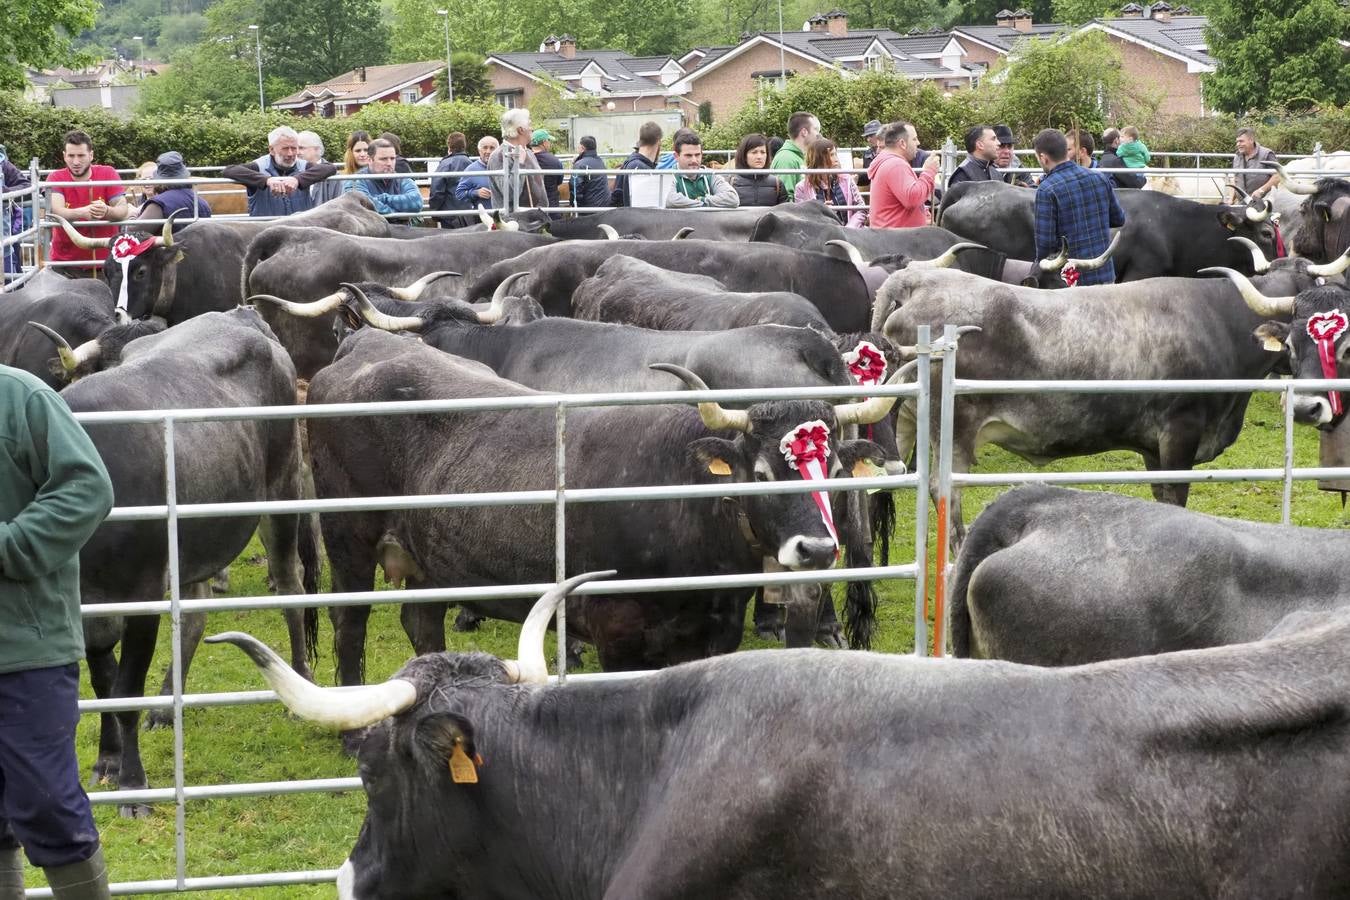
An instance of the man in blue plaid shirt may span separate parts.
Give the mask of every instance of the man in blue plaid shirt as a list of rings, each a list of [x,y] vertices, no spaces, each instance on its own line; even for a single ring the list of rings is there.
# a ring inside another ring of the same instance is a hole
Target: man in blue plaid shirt
[[[1057,257],[1066,240],[1070,257],[1085,259],[1097,257],[1106,251],[1111,239],[1110,228],[1124,226],[1125,216],[1108,181],[1099,175],[1069,159],[1067,137],[1058,129],[1045,129],[1035,136],[1033,145],[1042,168],[1046,171],[1037,190],[1035,201],[1035,237],[1037,259]],[[1114,261],[1108,260],[1099,269],[1082,271],[1076,284],[1083,285],[1115,283]]]

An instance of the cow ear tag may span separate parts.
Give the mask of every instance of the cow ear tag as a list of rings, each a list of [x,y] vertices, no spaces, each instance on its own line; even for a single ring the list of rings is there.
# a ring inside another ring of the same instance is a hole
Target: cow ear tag
[[[708,471],[712,474],[722,476],[728,476],[732,474],[732,469],[726,461],[720,458],[714,458],[708,462]]]
[[[457,784],[476,784],[478,780],[475,764],[465,752],[462,738],[455,738],[452,753],[449,760],[449,767],[453,782]],[[478,757],[479,765],[482,757]]]
[[[1272,352],[1279,352],[1284,350],[1284,345],[1279,339],[1272,336],[1267,335],[1262,337],[1262,345],[1265,350]]]
[[[180,249],[176,254],[174,262],[182,262],[186,257],[185,253]]]

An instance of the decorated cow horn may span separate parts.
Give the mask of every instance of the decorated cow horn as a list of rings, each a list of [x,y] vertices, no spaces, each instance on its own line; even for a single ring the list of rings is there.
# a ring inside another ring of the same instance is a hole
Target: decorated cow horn
[[[586,573],[571,577],[547,591],[533,606],[521,629],[518,642],[517,661],[504,661],[509,677],[515,682],[525,684],[543,684],[547,682],[548,670],[543,648],[544,639],[549,622],[558,608],[576,587],[591,580],[610,577],[618,573],[616,569]]]
[[[420,330],[424,324],[423,318],[414,316],[408,317],[400,317],[390,316],[379,311],[359,288],[353,284],[347,283],[340,283],[342,287],[351,293],[365,321],[374,327],[384,331],[397,332],[412,330]]]
[[[958,254],[964,250],[975,249],[988,249],[985,245],[972,242],[960,242],[951,246],[938,257],[931,260],[912,260],[906,268],[913,269],[930,269],[951,267],[955,262]]]
[[[1274,207],[1268,199],[1263,199],[1263,207],[1261,211],[1256,211],[1249,205],[1244,207],[1246,220],[1253,223],[1260,223],[1269,219]]]
[[[389,295],[397,299],[410,302],[418,300],[428,285],[441,278],[460,275],[460,273],[451,271],[436,271],[423,276],[405,287],[388,288]]]
[[[1039,260],[1037,264],[1040,270],[1046,272],[1058,271],[1062,269],[1069,259],[1068,252],[1067,239],[1063,239],[1061,251],[1054,257]]]
[[[1346,271],[1350,266],[1350,247],[1340,256],[1326,264],[1311,264],[1307,266],[1307,273],[1320,277],[1327,277],[1339,275]]]
[[[481,222],[490,229],[494,227],[495,222],[491,215],[479,204],[478,209],[479,218]]]
[[[1295,296],[1268,297],[1261,293],[1246,276],[1234,270],[1224,267],[1210,267],[1199,270],[1199,274],[1218,273],[1227,276],[1238,289],[1245,302],[1257,314],[1265,317],[1272,318],[1291,315],[1294,309]]]
[[[864,267],[868,264],[863,258],[859,250],[847,240],[837,239],[832,239],[825,242],[825,247],[834,247],[843,251],[850,262],[859,267]]]
[[[494,292],[488,309],[477,313],[478,320],[484,324],[490,324],[500,321],[505,314],[504,302],[513,286],[519,280],[528,276],[532,273],[528,270],[526,271],[513,273],[502,280]]]
[[[1099,269],[1111,258],[1119,243],[1123,232],[1118,230],[1113,237],[1107,248],[1100,256],[1089,259],[1068,259],[1065,265],[1072,265],[1081,271],[1089,271]]]
[[[727,410],[714,401],[698,402],[698,409],[701,419],[709,430],[729,429],[748,433],[750,429],[749,414],[744,410]],[[667,372],[679,378],[692,390],[709,390],[708,386],[698,375],[686,368],[674,364],[659,363],[648,366],[654,370]]]
[[[238,647],[251,658],[261,671],[263,677],[289,711],[304,720],[339,730],[353,730],[369,726],[411,707],[417,700],[416,688],[409,680],[396,678],[377,684],[358,687],[326,688],[316,685],[297,674],[269,647],[250,635],[240,632],[226,632],[204,638],[207,643],[229,643]]]
[[[112,244],[113,237],[94,238],[88,237],[82,234],[64,218],[51,215],[48,219],[60,225],[72,243],[79,248],[88,250],[97,249],[106,249]]]
[[[175,218],[186,210],[178,209],[169,214],[163,224],[161,232],[157,243],[164,248],[170,248],[174,245],[173,230]]]
[[[1312,185],[1307,185],[1296,181],[1293,175],[1287,171],[1283,165],[1275,162],[1274,167],[1280,176],[1283,186],[1292,193],[1303,195],[1311,195],[1317,193],[1317,188]]]
[[[611,241],[619,239],[619,234],[611,225],[604,223],[600,223],[596,227],[605,237],[605,239]]]
[[[865,425],[880,421],[888,415],[899,398],[894,396],[888,397],[875,397],[859,402],[835,405],[834,409],[838,425],[842,428],[849,425]],[[917,368],[917,360],[913,360],[901,366],[884,382],[885,386],[899,383],[903,376]]]
[[[101,347],[97,339],[88,340],[78,348],[72,348],[66,339],[54,330],[43,324],[28,320],[27,324],[39,331],[56,345],[59,358],[63,369],[67,375],[72,374],[81,364],[90,362],[98,358],[101,353]]]
[[[683,226],[673,235],[672,240],[682,240],[686,239],[693,234],[695,229],[691,226]]]
[[[1253,267],[1256,274],[1264,274],[1269,270],[1270,264],[1260,247],[1253,241],[1248,238],[1241,236],[1228,237],[1227,240],[1240,243],[1248,248],[1252,255]]]
[[[266,301],[279,307],[291,315],[298,317],[315,318],[334,312],[340,305],[344,296],[342,290],[310,302],[296,302],[287,300],[268,294],[257,294],[248,296],[245,302],[251,304],[259,300]]]

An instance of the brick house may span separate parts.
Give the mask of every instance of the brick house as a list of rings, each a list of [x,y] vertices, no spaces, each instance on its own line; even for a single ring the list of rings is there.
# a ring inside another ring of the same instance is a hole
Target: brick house
[[[272,103],[272,108],[289,110],[297,115],[318,115],[322,117],[348,116],[373,103],[427,104],[436,101],[435,77],[446,67],[444,60],[437,62],[421,62],[380,66],[358,66],[353,70],[321,83],[310,85],[295,93]]]
[[[637,57],[619,50],[578,50],[575,37],[549,35],[541,44],[537,52],[514,52],[489,54],[485,61],[496,101],[506,108],[529,106],[536,93],[547,83],[561,83],[565,97],[592,97],[602,110],[624,112],[659,111],[680,102],[670,87],[686,72],[680,63],[670,57]]]

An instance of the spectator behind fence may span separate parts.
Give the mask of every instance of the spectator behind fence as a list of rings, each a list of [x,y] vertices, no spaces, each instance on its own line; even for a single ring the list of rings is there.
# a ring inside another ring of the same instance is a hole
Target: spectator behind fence
[[[55,900],[102,900],[109,897],[108,876],[98,833],[81,780],[75,744],[80,681],[79,662],[85,655],[80,613],[80,550],[104,519],[113,504],[113,486],[96,449],[61,397],[28,372],[0,365],[0,665],[0,783],[3,787],[3,810],[0,814],[0,897],[12,900],[24,897],[23,854],[44,873]]]
[[[1014,135],[1008,125],[995,125],[994,129],[999,145],[999,149],[995,164],[1005,181],[1016,186],[1027,187],[1034,186],[1035,176],[1024,168],[1016,152]]]
[[[1114,128],[1110,128],[1102,134],[1103,151],[1100,161],[1100,169],[1120,169],[1127,168],[1116,152],[1121,140],[1121,132]],[[1146,185],[1146,180],[1143,175],[1120,171],[1109,174],[1116,187],[1139,189]]]
[[[448,177],[432,179],[428,207],[433,211],[445,211],[468,210],[473,208],[471,204],[462,202],[456,197],[455,188],[459,179]],[[464,133],[456,131],[449,134],[446,141],[447,155],[440,160],[435,171],[439,173],[457,173],[465,171],[473,161],[466,155],[467,139]],[[441,228],[450,229],[460,228],[470,224],[470,219],[462,216],[437,217]]]
[[[1255,198],[1262,198],[1278,185],[1280,177],[1273,167],[1277,160],[1274,152],[1258,144],[1255,129],[1244,127],[1238,130],[1235,141],[1236,151],[1231,168],[1249,170],[1234,175],[1230,180],[1230,185]],[[1235,206],[1246,201],[1238,190],[1232,190],[1231,201]]]
[[[386,140],[394,147],[396,156],[394,172],[402,174],[412,174],[412,168],[410,163],[402,156],[401,143],[401,139],[397,134],[387,131],[379,134],[378,139]]]
[[[994,164],[998,158],[999,142],[993,126],[977,125],[968,130],[964,137],[964,141],[967,157],[960,166],[955,169],[947,181],[947,187],[967,181],[1001,181],[1001,175]]]
[[[488,170],[504,170],[507,158],[513,158],[518,164],[520,185],[517,200],[517,208],[537,208],[547,204],[547,196],[537,159],[527,146],[532,136],[531,118],[528,109],[518,108],[507,110],[501,117],[502,143],[488,161]],[[493,205],[498,209],[506,209],[507,175],[490,175]]]
[[[691,129],[681,128],[676,133],[673,140],[674,152],[680,172],[674,178],[663,204],[666,208],[685,209],[702,207],[735,208],[739,203],[738,193],[723,176],[715,174],[684,174],[702,168],[702,148],[700,135]]]
[[[820,200],[833,209],[841,223],[849,227],[861,227],[866,223],[867,211],[861,208],[850,210],[844,207],[862,207],[862,199],[851,177],[841,174],[813,174],[805,175],[794,191],[794,200],[801,202]],[[807,169],[839,169],[839,161],[835,141],[820,136],[807,148]]]
[[[371,158],[370,166],[361,173],[380,176],[355,180],[353,189],[369,196],[377,212],[381,214],[421,212],[422,198],[419,190],[411,178],[399,177],[396,168],[397,152],[393,143],[380,137],[370,144]]]
[[[26,174],[9,160],[7,148],[0,143],[0,192],[13,192],[26,189],[31,187],[31,180]],[[23,202],[15,201],[0,205],[0,215],[5,216],[0,222],[0,238],[20,233],[24,228]],[[21,258],[18,244],[4,247],[3,256],[3,272],[10,274],[17,274],[21,272]]]
[[[324,157],[325,149],[323,142],[319,135],[312,131],[301,131],[297,136],[299,148],[299,157],[311,167],[321,164],[330,164]],[[342,182],[327,179],[313,185],[309,189],[313,205],[317,206],[339,197],[345,193]]]
[[[343,166],[340,172],[345,175],[353,175],[369,165],[369,146],[371,139],[368,133],[364,131],[355,131],[350,134],[347,140]],[[350,189],[351,181],[342,181],[343,193]]]
[[[156,189],[155,185],[129,185],[126,191],[126,195],[130,211],[140,210],[154,194]],[[138,181],[153,179],[158,164],[153,161],[146,161],[137,167],[134,178]]]
[[[881,133],[883,149],[868,169],[871,184],[869,221],[872,227],[894,228],[924,226],[927,222],[926,202],[933,195],[935,174],[941,158],[936,154],[931,154],[917,173],[911,166],[920,148],[915,128],[907,122],[894,122],[884,127]]]
[[[1033,145],[1045,174],[1037,190],[1035,198],[1035,239],[1037,260],[1056,257],[1066,244],[1069,257],[1085,259],[1101,256],[1109,246],[1112,228],[1124,226],[1125,216],[1109,180],[1082,167],[1070,157],[1068,138],[1057,129],[1045,129],[1036,136]],[[1079,273],[1077,285],[1110,284],[1115,282],[1114,263],[1109,258],[1104,266]]]
[[[184,212],[179,221],[175,221],[173,228],[174,234],[191,222],[194,218],[210,218],[211,210],[206,200],[195,193],[189,183],[163,184],[154,186],[154,192],[141,207],[136,218],[157,219],[166,218],[176,212]],[[190,173],[180,153],[176,151],[168,151],[159,156],[154,170],[150,177],[157,179],[190,179]]]
[[[1120,144],[1117,154],[1124,162],[1127,167],[1134,168],[1145,168],[1149,166],[1151,159],[1151,154],[1144,142],[1140,139],[1138,129],[1133,126],[1128,126],[1120,131],[1124,142]]]
[[[533,130],[530,141],[530,149],[534,154],[541,170],[563,170],[565,167],[559,158],[551,152],[553,137],[547,130],[542,128]],[[558,207],[560,203],[559,189],[565,176],[549,174],[542,177],[549,207]],[[556,217],[559,214],[550,214]]]
[[[53,172],[47,177],[51,214],[70,221],[96,220],[112,223],[124,220],[129,215],[129,207],[117,171],[110,166],[94,164],[92,140],[86,132],[73,130],[66,133],[63,146],[64,167]],[[102,260],[107,252],[101,249],[82,249],[75,246],[61,229],[52,231],[50,259],[55,262]],[[112,225],[80,229],[85,236],[93,238],[112,238],[118,233],[116,227]],[[71,277],[93,276],[93,267],[62,267],[57,271]],[[116,183],[108,185],[88,185],[89,181],[111,181]]]
[[[865,173],[881,148],[879,133],[882,126],[879,120],[874,119],[866,123],[863,128],[862,135],[867,148],[862,155],[860,166],[861,170],[856,176],[856,183],[861,187],[868,187],[870,182]]]
[[[785,170],[805,168],[805,156],[807,147],[820,135],[820,122],[814,115],[806,112],[794,112],[788,120],[788,139],[772,158],[771,168],[775,170]],[[790,196],[794,192],[797,184],[804,176],[785,172],[778,175],[786,191]]]
[[[1065,133],[1068,149],[1068,158],[1084,168],[1091,169],[1098,167],[1094,157],[1095,145],[1095,140],[1089,131],[1081,129],[1071,129]]]
[[[780,178],[768,173],[768,140],[763,134],[753,133],[745,136],[738,145],[733,162],[733,169],[748,169],[765,170],[757,174],[733,174],[729,181],[739,197],[739,205],[743,207],[765,207],[787,202],[789,198]]]
[[[299,157],[299,142],[297,133],[289,126],[279,126],[268,134],[269,153],[248,164],[227,166],[221,175],[246,186],[249,216],[287,216],[313,208],[314,204],[308,188],[336,173],[336,166],[327,162],[312,166]]]
[[[650,121],[643,124],[639,130],[637,147],[619,167],[619,172],[649,171],[655,170],[660,153],[660,146],[663,136],[662,128],[655,122]],[[628,189],[629,175],[617,174],[615,180],[615,187],[611,197],[611,205],[617,207],[632,206],[632,196]]]
[[[578,142],[579,152],[572,164],[574,170],[585,170],[585,175],[578,171],[571,176],[571,193],[574,205],[582,209],[596,209],[606,207],[609,203],[611,195],[607,168],[603,160],[598,156],[596,139],[592,136],[582,136]]]
[[[480,139],[477,145],[478,158],[472,161],[464,170],[465,176],[460,179],[455,187],[455,196],[458,202],[471,209],[476,208],[493,209],[493,203],[490,176],[471,174],[487,170],[490,158],[497,151],[499,144],[495,137],[489,135]]]

